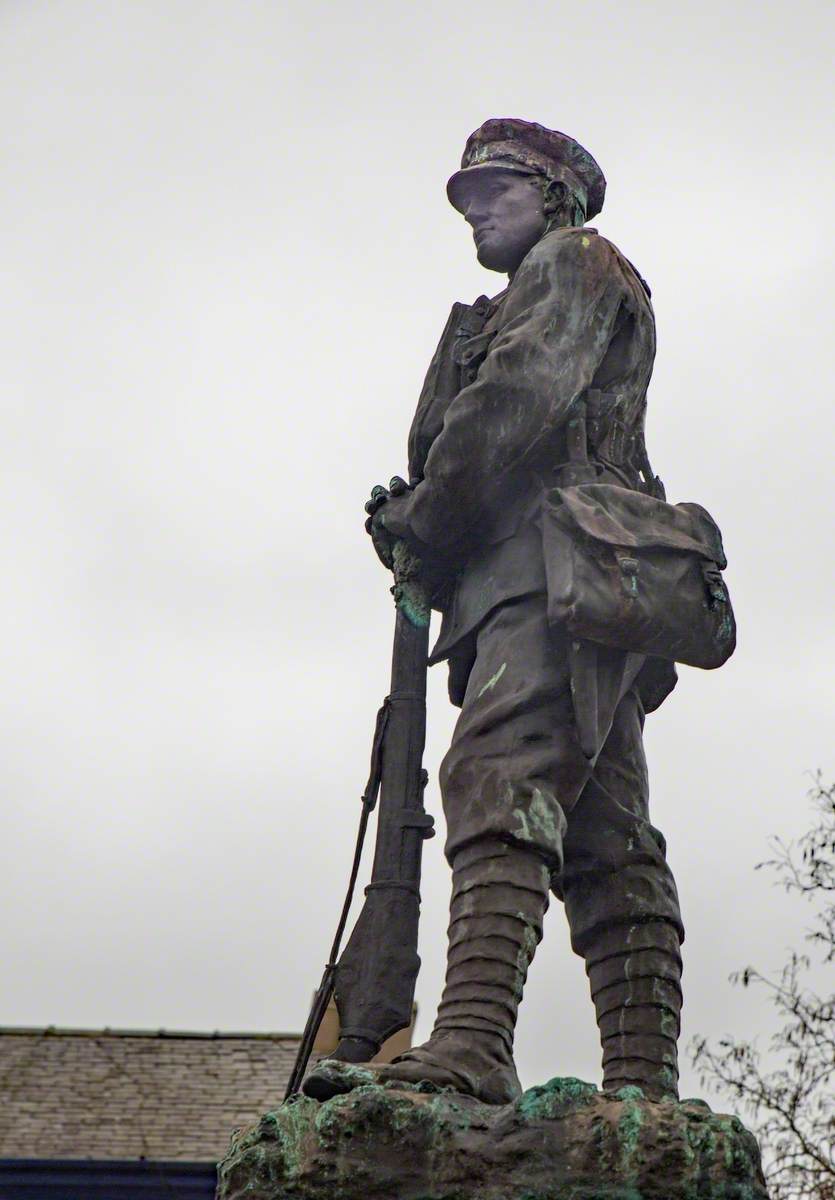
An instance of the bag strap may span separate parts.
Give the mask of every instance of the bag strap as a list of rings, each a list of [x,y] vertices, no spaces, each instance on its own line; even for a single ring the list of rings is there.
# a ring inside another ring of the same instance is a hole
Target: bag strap
[[[570,486],[595,481],[598,473],[589,460],[587,429],[587,407],[585,399],[581,397],[574,404],[566,426],[566,442],[568,461],[560,467],[560,481],[562,486]]]
[[[643,478],[646,494],[666,502],[666,493],[664,485],[660,477],[655,474],[651,465],[646,447],[644,434],[642,428],[637,438],[637,451],[638,467]]]

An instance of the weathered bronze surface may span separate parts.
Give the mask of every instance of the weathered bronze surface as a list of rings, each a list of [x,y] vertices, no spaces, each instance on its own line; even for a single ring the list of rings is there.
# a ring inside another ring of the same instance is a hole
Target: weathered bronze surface
[[[430,1039],[375,1075],[380,1081],[448,1087],[490,1105],[512,1104],[521,1093],[512,1057],[515,1017],[551,893],[564,903],[574,950],[585,959],[602,1043],[604,1092],[638,1085],[650,1100],[676,1097],[683,928],[663,838],[650,822],[642,724],[675,686],[675,660],[715,668],[734,648],[734,618],[721,573],[725,560],[718,528],[700,505],[669,505],[647,457],[643,425],[655,349],[655,321],[648,287],[626,256],[585,222],[601,208],[606,184],[596,161],[570,137],[518,119],[488,120],[467,142],[461,168],[448,183],[449,198],[471,226],[480,263],[509,277],[508,286],[495,297],[454,305],[426,378],[409,437],[409,479],[372,492],[368,525],[378,557],[390,568],[405,546],[423,565],[423,583],[443,623],[429,662],[448,661],[451,700],[462,709],[440,776],[453,885],[446,984]],[[336,1060],[315,1067],[304,1089],[320,1100],[354,1088],[357,1074]],[[361,979],[365,1009],[386,1012],[391,996],[376,993],[355,952],[338,1001],[341,1015]],[[386,918],[377,912],[372,938],[358,936],[359,945],[385,945]],[[379,844],[375,872],[392,866]]]
[[[357,1089],[322,1104],[302,1098],[262,1117],[258,1124],[237,1134],[219,1170],[218,1200],[430,1200],[768,1200],[756,1142],[735,1117],[714,1113],[701,1101],[652,1103],[631,1086],[605,1095],[581,1080],[557,1078],[527,1091],[510,1106],[489,1106],[467,1096],[364,1084],[360,1074]]]

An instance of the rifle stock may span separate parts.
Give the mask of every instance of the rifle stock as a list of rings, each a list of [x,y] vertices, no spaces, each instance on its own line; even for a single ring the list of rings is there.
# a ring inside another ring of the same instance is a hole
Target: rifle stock
[[[363,809],[349,888],[330,958],[312,1006],[285,1099],[299,1091],[315,1038],[331,995],[335,994],[340,1023],[340,1042],[331,1057],[346,1062],[369,1061],[388,1037],[410,1024],[420,960],[417,953],[422,842],[434,834],[433,819],[423,809],[423,795],[427,778],[422,766],[426,721],[426,686],[430,607],[420,576],[421,564],[402,541],[394,546],[394,566],[396,615],[392,654],[391,691],[378,715],[370,777],[363,799]],[[376,803],[378,786],[380,794],[374,862],[363,908],[341,957],[339,947],[353,892],[369,813]]]
[[[397,609],[393,645],[389,715],[382,751],[382,773],[375,856],[363,910],[336,968],[334,987],[340,1022],[340,1043],[332,1057],[346,1061],[368,1061],[388,1037],[411,1023],[414,992],[420,961],[417,953],[422,847],[425,838],[433,835],[433,822],[422,807],[426,778],[422,765],[426,723],[426,686],[430,608],[420,580],[420,564],[403,543],[396,543],[394,557],[394,593]]]

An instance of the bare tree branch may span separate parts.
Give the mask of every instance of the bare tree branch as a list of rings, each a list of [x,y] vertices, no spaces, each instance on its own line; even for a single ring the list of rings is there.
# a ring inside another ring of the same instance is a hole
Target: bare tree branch
[[[769,1040],[770,1054],[777,1064],[765,1067],[756,1043],[725,1037],[714,1046],[699,1036],[691,1043],[692,1062],[701,1070],[702,1084],[733,1099],[750,1115],[761,1145],[766,1177],[773,1200],[835,1200],[835,994],[823,998],[804,984],[805,974],[811,967],[810,957],[795,950],[776,978],[749,966],[731,976],[732,984],[765,988],[781,1023]],[[809,794],[816,813],[813,826],[795,844],[772,838],[773,857],[757,865],[775,872],[777,882],[788,893],[800,894],[815,906],[813,924],[804,937],[821,955],[824,963],[835,961],[835,784],[825,786],[819,773]]]

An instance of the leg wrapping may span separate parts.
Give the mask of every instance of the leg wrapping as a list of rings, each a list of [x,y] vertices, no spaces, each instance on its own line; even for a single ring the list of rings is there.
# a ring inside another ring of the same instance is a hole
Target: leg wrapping
[[[653,921],[634,929],[620,931],[620,951],[612,952],[618,941],[614,930],[608,930],[597,949],[604,957],[593,959],[594,950],[590,952],[587,968],[603,1049],[604,1090],[615,1090],[626,1085],[639,1085],[650,1098],[676,1094],[678,1077],[677,1050],[682,1002],[681,963],[677,930],[669,922]],[[639,944],[634,948],[628,944],[634,940]]]
[[[493,1033],[511,1049],[517,1013],[529,965],[542,935],[544,915],[548,905],[549,873],[545,863],[530,852],[490,838],[469,846],[454,857],[453,867],[453,892],[450,914],[448,962],[446,980],[434,1031],[454,1029]]]

